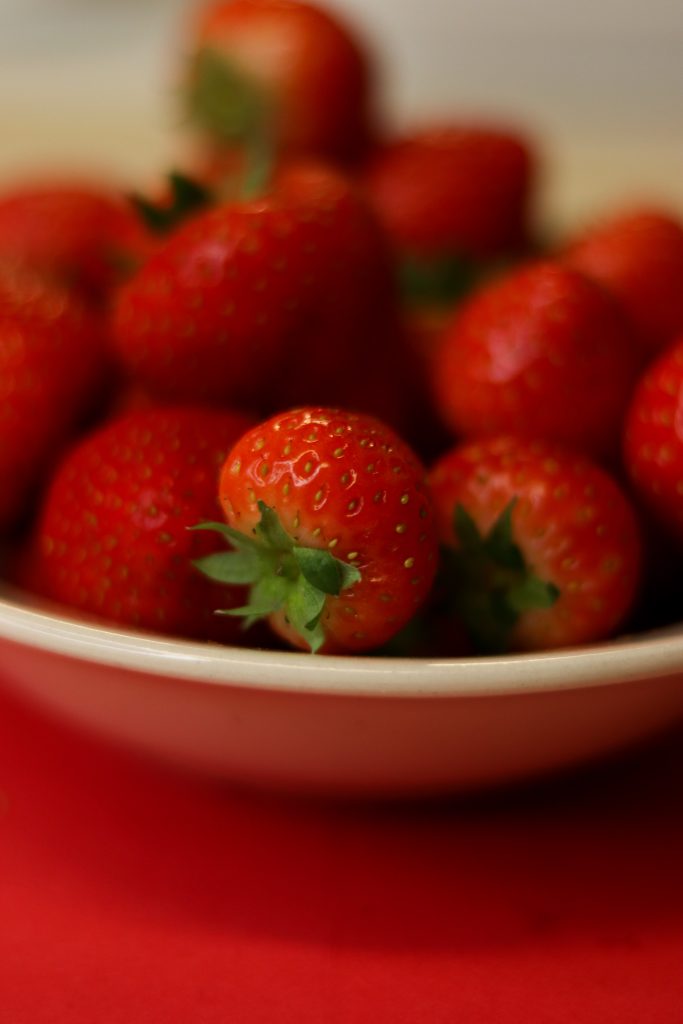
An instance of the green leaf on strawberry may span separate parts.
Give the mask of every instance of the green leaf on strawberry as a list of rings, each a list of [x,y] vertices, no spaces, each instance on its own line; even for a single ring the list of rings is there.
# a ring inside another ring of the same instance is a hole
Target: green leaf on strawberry
[[[453,582],[455,606],[477,647],[488,654],[507,649],[508,635],[523,612],[536,608],[550,608],[561,594],[556,584],[541,579],[529,569],[521,549],[514,539],[512,516],[515,504],[513,499],[506,506],[487,533],[483,536],[468,511],[459,503],[454,510],[453,527],[460,546],[446,553],[451,569],[449,576]]]
[[[326,640],[320,622],[328,596],[336,597],[361,579],[359,569],[336,558],[327,550],[297,546],[284,529],[275,510],[260,500],[258,504],[260,519],[251,538],[221,523],[203,523],[193,529],[218,531],[231,546],[231,550],[197,560],[193,565],[210,579],[223,584],[250,584],[249,600],[245,606],[222,613],[234,616],[244,616],[246,629],[257,621],[281,610],[292,625],[307,642],[315,654]]]
[[[193,214],[211,205],[214,198],[211,191],[205,186],[191,178],[173,170],[167,177],[170,190],[170,201],[165,203],[156,203],[138,194],[130,195],[130,201],[143,222],[154,234],[165,235]]]
[[[240,192],[242,198],[252,198],[265,190],[269,182],[273,164],[273,143],[272,104],[256,83],[235,66],[229,59],[209,48],[203,48],[198,53],[194,61],[188,98],[188,111],[190,119],[219,143],[242,147],[246,154],[246,168]]]
[[[401,293],[408,302],[418,305],[425,304],[448,307],[468,294],[478,282],[479,270],[473,260],[457,255],[452,255],[427,258],[404,254],[400,259],[398,270]]]
[[[230,60],[210,48],[203,48],[197,53],[193,63],[190,88],[187,99],[189,117],[213,138],[222,142],[236,144],[244,143],[252,134],[255,126],[261,124],[264,118],[265,97],[254,81],[248,78],[232,64]]]

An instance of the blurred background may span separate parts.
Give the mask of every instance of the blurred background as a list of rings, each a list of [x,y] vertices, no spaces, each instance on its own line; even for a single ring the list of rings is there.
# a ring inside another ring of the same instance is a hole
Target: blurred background
[[[683,134],[680,127],[683,92],[683,2],[679,0],[574,0],[573,4],[541,0],[337,0],[331,5],[361,27],[379,55],[386,109],[396,123],[431,117],[481,115],[513,120],[537,134],[546,160],[546,200],[559,220],[581,218],[622,197],[656,195],[683,207]],[[193,0],[0,0],[0,177],[8,179],[46,164],[119,174],[138,180],[173,162],[178,151],[178,113],[174,100],[174,82],[182,46],[182,27]]]

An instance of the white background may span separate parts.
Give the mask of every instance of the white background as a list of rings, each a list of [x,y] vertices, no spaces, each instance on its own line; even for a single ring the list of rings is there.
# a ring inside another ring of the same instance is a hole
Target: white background
[[[565,0],[338,0],[334,5],[361,27],[380,55],[386,107],[397,120],[409,121],[425,115],[458,117],[476,114],[513,119],[536,133],[545,156],[547,202],[560,219],[588,215],[593,209],[628,198],[658,196],[683,207],[683,0]],[[155,174],[178,155],[175,129],[179,118],[172,93],[182,45],[182,22],[191,5],[187,0],[0,0],[0,172],[5,178],[58,166],[118,174],[136,179]]]

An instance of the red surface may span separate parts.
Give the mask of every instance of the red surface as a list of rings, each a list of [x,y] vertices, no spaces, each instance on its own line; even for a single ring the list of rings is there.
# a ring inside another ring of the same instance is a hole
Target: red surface
[[[77,734],[0,691],[0,1022],[6,1024],[274,1024],[454,1024],[680,1024],[683,1019],[683,732],[625,760],[523,792],[428,806],[324,806],[257,796],[182,776]]]

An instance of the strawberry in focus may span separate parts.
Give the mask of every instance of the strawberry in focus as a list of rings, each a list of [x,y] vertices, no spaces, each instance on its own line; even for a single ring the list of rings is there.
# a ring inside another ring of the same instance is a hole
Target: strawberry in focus
[[[267,146],[272,150],[344,162],[353,161],[363,153],[373,132],[371,61],[361,40],[331,11],[296,0],[218,0],[201,8],[189,33],[189,64],[184,91],[191,119],[201,135],[219,149],[254,145],[267,137]]]
[[[322,408],[306,408],[280,414],[249,431],[231,450],[220,477],[220,500],[228,526],[206,525],[223,533],[233,550],[199,564],[216,581],[248,583],[251,587],[249,602],[242,611],[250,622],[266,617],[274,630],[295,646],[329,653],[366,651],[387,641],[412,619],[430,593],[437,566],[437,539],[423,467],[411,450],[395,433],[373,417]]]
[[[135,412],[104,425],[82,440],[65,455],[47,490],[32,543],[31,576],[34,586],[48,599],[112,623],[179,636],[236,642],[239,635],[234,622],[219,619],[212,613],[218,599],[239,605],[244,598],[238,588],[219,590],[193,570],[191,562],[217,548],[213,538],[189,531],[198,520],[215,516],[217,509],[217,483],[219,470],[232,444],[251,424],[242,414],[187,407],[176,407]]]
[[[87,298],[101,301],[149,251],[151,240],[131,205],[115,191],[97,185],[74,182],[46,182],[17,186],[0,194],[0,260],[25,263],[61,283],[78,290]]]
[[[596,457],[614,457],[620,449],[623,419],[642,364],[642,352],[617,304],[602,288],[577,271],[547,260],[519,268],[479,289],[455,314],[445,333],[434,363],[434,393],[443,420],[459,437],[468,438],[514,433],[568,443]]]
[[[484,652],[548,649],[588,643],[609,637],[622,624],[634,604],[640,577],[641,553],[640,529],[634,508],[610,475],[586,458],[557,444],[503,436],[458,446],[440,459],[428,476],[441,539],[450,555],[447,562],[447,585],[452,589],[456,616],[466,625],[475,644]]]
[[[491,126],[462,125],[422,131],[378,146],[365,166],[362,179],[370,199],[386,229],[399,258],[404,294],[415,303],[448,305],[470,290],[484,268],[519,254],[527,248],[531,233],[529,207],[535,173],[535,158],[530,145],[520,134]]]
[[[0,496],[0,529],[4,530],[16,525],[55,457],[103,392],[105,373],[108,366],[102,325],[99,319],[74,293],[26,268],[0,264]]]
[[[655,209],[643,209],[626,212],[606,220],[569,244],[561,256],[563,260],[603,285],[621,304],[647,351],[654,354],[662,350],[679,334],[683,333],[683,223],[668,212]]]

